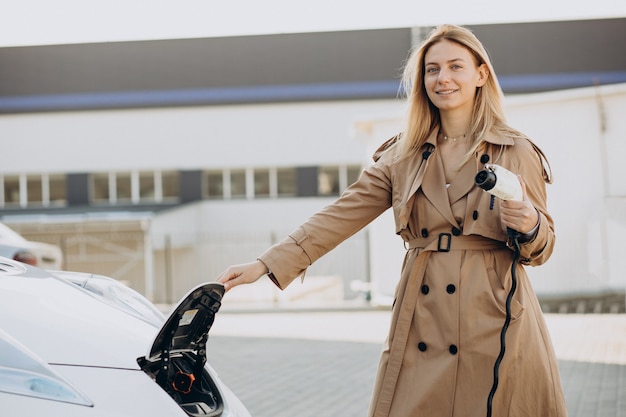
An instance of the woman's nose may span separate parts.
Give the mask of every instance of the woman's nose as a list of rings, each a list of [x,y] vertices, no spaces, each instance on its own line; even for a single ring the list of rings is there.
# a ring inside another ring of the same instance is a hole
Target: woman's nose
[[[450,78],[450,73],[446,69],[442,69],[439,71],[438,78],[438,82],[445,82],[449,80]]]

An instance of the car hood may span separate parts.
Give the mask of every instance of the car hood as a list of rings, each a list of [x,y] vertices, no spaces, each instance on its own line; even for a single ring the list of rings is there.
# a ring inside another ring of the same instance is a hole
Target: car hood
[[[0,327],[29,348],[47,363],[63,365],[92,366],[131,369],[140,369],[136,359],[140,357],[153,358],[171,341],[171,347],[176,350],[196,350],[200,341],[207,336],[224,292],[222,285],[216,283],[201,285],[191,291],[181,300],[161,327],[155,322],[149,322],[101,300],[87,289],[50,272],[27,266],[4,258],[0,258],[5,267],[0,269]]]

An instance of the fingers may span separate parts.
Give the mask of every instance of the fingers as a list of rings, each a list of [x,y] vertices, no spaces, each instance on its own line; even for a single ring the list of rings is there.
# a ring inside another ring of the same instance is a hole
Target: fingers
[[[227,291],[238,285],[255,282],[263,275],[268,272],[266,267],[261,261],[256,261],[254,262],[231,266],[228,268],[218,276],[217,281],[223,284],[226,291]]]
[[[526,185],[521,176],[518,176],[522,189],[523,201],[514,201],[510,200],[501,202],[501,221],[504,228],[510,228],[522,233],[526,233],[534,228],[538,221],[538,213],[528,198]]]

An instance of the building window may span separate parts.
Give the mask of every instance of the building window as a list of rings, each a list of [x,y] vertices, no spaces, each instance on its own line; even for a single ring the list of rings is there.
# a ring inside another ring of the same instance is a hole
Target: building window
[[[5,206],[18,206],[20,203],[20,177],[17,175],[8,175],[4,177],[4,190],[3,194]]]
[[[66,179],[65,175],[58,174],[56,175],[42,174],[40,175],[30,175],[26,176],[26,186],[27,206],[32,207],[45,206],[43,207],[56,206],[62,206],[66,205],[67,198],[66,193]]]
[[[111,174],[107,173],[96,173],[91,175],[91,201],[95,203],[107,203],[111,202],[112,198],[111,193],[110,180]]]
[[[347,186],[349,186],[355,182],[357,181],[360,176],[362,169],[360,166],[348,166],[347,169]]]
[[[224,199],[224,175],[222,170],[214,170],[212,171],[208,171],[205,176],[206,180],[206,194],[207,198],[212,199]]]
[[[362,170],[359,165],[350,166],[294,167],[222,170],[208,170],[202,174],[199,170],[197,189],[203,197],[211,200],[329,196],[337,196],[358,179]],[[177,171],[133,171],[84,174],[88,179],[89,201],[94,204],[128,204],[155,203],[185,201],[181,196],[181,173]],[[68,190],[74,190],[75,185],[69,185],[68,176],[64,174],[51,174],[31,175],[0,175],[0,207],[35,207],[64,206],[68,204]]]
[[[155,195],[155,173],[151,171],[149,172],[138,172],[139,184],[139,200],[143,202],[153,202],[156,200]]]
[[[242,169],[240,170],[230,170],[230,198],[246,198],[246,171]]]
[[[162,171],[161,174],[161,181],[162,197],[164,201],[171,201],[179,199],[180,189],[180,176],[178,171]]]
[[[44,174],[30,175],[22,174],[16,175],[0,176],[0,207],[39,207],[60,206],[66,205],[67,200],[66,193],[66,176],[61,174],[54,175]]]
[[[43,199],[42,190],[43,188],[42,183],[42,179],[41,175],[28,175],[26,178],[26,188],[27,202],[27,206],[43,206]]]
[[[48,201],[50,206],[65,206],[67,202],[66,185],[66,176],[61,174],[48,175],[48,189],[49,197]]]
[[[338,167],[329,167],[320,167],[318,171],[318,195],[323,196],[334,196],[339,195],[340,189],[339,171]]]
[[[150,202],[176,201],[179,197],[180,183],[180,174],[176,171],[144,171],[146,172],[122,173],[111,172],[107,173],[95,173],[90,175],[90,200],[96,204],[113,204],[122,203],[127,205],[130,201],[134,204]]]
[[[296,195],[296,168],[280,168],[276,170],[276,180],[277,196],[282,197],[291,197]]]
[[[113,202],[123,202],[127,203],[131,201],[132,197],[132,192],[131,175],[128,171],[124,173],[115,173],[115,195],[112,199]]]
[[[271,193],[270,192],[270,169],[258,169],[254,171],[254,197],[257,198],[270,197]]]

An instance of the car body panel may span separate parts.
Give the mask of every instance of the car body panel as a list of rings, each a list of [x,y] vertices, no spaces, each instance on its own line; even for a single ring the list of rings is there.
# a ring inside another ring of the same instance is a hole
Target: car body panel
[[[133,290],[110,278],[90,274],[61,271],[46,271],[12,260],[0,257],[0,341],[16,341],[5,345],[4,351],[9,357],[0,362],[0,373],[10,377],[0,385],[0,415],[67,417],[81,416],[112,417],[194,416],[221,417],[251,417],[248,411],[207,362],[204,346],[224,292],[222,284],[201,285],[188,293],[189,298],[181,300],[178,309],[174,309],[168,323],[152,303]],[[165,324],[177,323],[176,352],[164,356],[153,342],[164,339],[162,329],[173,330]],[[45,384],[47,398],[43,398],[37,387],[11,384],[15,374],[28,384],[30,380]],[[187,391],[172,381],[182,372],[194,377]],[[162,372],[161,360],[165,357],[173,364],[169,372]],[[197,313],[184,313],[195,308]],[[152,350],[154,361],[148,359]],[[186,347],[184,339],[192,342]],[[199,406],[199,411],[189,412]]]
[[[83,289],[49,275],[45,277],[36,278],[17,276],[13,279],[0,279],[0,326],[48,363],[75,365],[125,368],[140,370],[135,359],[145,354],[147,340],[152,340],[157,329],[147,323],[92,299]],[[34,271],[28,275],[34,275]]]

